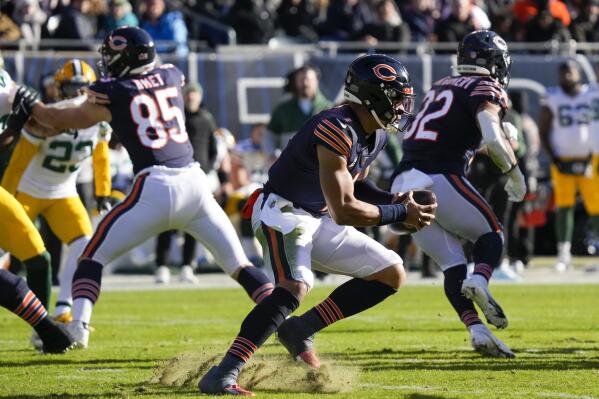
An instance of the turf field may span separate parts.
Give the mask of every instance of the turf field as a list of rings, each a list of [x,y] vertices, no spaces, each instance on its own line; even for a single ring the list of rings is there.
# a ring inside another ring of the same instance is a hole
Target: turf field
[[[482,358],[470,351],[466,333],[446,301],[440,286],[409,286],[381,305],[349,320],[343,320],[317,336],[317,349],[326,362],[321,372],[312,373],[289,361],[277,341],[269,340],[243,378],[261,398],[421,398],[599,398],[599,285],[496,286],[494,292],[510,316],[510,327],[497,335],[516,351],[517,358],[512,360]],[[250,308],[250,302],[240,289],[213,289],[207,290],[105,292],[101,297],[92,320],[96,330],[91,336],[90,349],[61,355],[41,356],[28,347],[29,330],[26,325],[6,311],[0,312],[0,398],[172,398],[197,397],[197,375],[220,357],[238,330],[239,323]],[[311,293],[300,311],[323,299],[331,288],[318,288]]]

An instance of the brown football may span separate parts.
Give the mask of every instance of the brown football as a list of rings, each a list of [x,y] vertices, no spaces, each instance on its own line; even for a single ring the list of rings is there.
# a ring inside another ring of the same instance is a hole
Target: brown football
[[[435,204],[437,201],[435,193],[429,190],[413,190],[413,197],[415,202],[421,205],[426,205]],[[393,233],[400,234],[411,234],[418,231],[417,227],[412,225],[407,224],[403,222],[399,222],[388,225],[390,229]],[[406,193],[399,197],[396,203],[400,203],[404,201],[408,194]]]

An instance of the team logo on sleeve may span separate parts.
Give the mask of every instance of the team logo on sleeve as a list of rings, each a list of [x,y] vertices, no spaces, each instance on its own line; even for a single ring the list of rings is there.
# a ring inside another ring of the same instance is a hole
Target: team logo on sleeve
[[[397,73],[395,69],[389,65],[385,64],[379,64],[375,66],[374,65],[373,70],[374,74],[380,79],[386,81],[392,81],[396,80],[396,77]]]
[[[127,45],[127,41],[125,37],[116,35],[118,36],[111,36],[109,40],[109,45],[112,49],[116,51],[120,51],[126,48]]]

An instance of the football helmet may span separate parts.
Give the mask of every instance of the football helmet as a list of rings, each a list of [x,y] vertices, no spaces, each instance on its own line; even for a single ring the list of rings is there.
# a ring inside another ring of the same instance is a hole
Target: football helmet
[[[75,97],[80,94],[80,90],[84,87],[88,86],[96,80],[96,74],[89,64],[79,59],[71,59],[64,63],[56,72],[54,76],[59,95],[63,99]]]
[[[381,128],[392,130],[405,131],[409,126],[413,118],[414,92],[407,70],[403,64],[394,58],[386,55],[379,54],[363,55],[353,61],[349,66],[345,81],[344,96],[347,101],[363,105],[368,109]]]
[[[512,62],[505,40],[495,32],[488,30],[479,30],[466,35],[459,44],[457,58],[457,72],[462,75],[466,74],[483,75],[490,76],[497,79],[506,88],[510,78],[510,69]]]
[[[148,33],[142,29],[137,27],[124,26],[113,30],[105,39],[100,48],[101,59],[98,63],[98,67],[101,72],[102,76],[117,78],[130,74],[140,74],[149,70],[155,66],[156,58],[156,52],[154,42]]]

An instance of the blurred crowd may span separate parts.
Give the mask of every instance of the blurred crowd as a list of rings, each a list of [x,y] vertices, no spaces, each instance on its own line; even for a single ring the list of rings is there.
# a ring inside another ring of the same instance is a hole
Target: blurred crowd
[[[157,41],[164,41],[158,51],[185,55],[188,51],[188,40],[198,40],[190,26],[195,16],[206,17],[235,29],[238,44],[267,44],[273,41],[287,43],[313,43],[319,41],[358,41],[373,45],[382,42],[458,42],[468,32],[478,29],[493,29],[509,41],[540,42],[555,41],[599,42],[599,0],[305,0],[10,0],[2,2],[0,20],[0,39],[6,40],[51,38],[89,40],[102,39],[106,33],[119,26],[126,25],[142,26]]]

